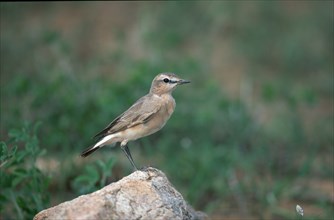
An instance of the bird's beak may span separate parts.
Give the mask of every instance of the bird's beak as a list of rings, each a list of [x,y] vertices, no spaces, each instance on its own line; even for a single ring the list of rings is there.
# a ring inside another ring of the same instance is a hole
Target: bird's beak
[[[185,80],[181,79],[177,81],[177,84],[181,85],[182,84],[186,84],[191,82],[189,80]]]

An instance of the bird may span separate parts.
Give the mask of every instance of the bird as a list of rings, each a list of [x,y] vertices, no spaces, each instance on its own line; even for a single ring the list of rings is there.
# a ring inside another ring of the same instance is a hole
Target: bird
[[[85,150],[81,154],[82,157],[86,157],[106,145],[110,145],[115,143],[119,143],[122,150],[130,162],[134,170],[138,170],[138,169],[134,162],[128,146],[128,141],[134,141],[138,139],[152,134],[158,131],[164,126],[171,116],[174,111],[176,103],[172,95],[172,93],[177,86],[189,83],[191,82],[188,80],[182,79],[174,73],[160,73],[152,81],[149,93],[139,99],[128,109],[117,117],[102,130],[94,136],[96,143]]]

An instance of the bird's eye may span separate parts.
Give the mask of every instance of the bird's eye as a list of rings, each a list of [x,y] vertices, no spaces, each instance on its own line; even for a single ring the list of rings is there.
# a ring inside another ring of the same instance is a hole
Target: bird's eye
[[[170,81],[168,78],[164,78],[163,80],[166,84],[167,83]]]

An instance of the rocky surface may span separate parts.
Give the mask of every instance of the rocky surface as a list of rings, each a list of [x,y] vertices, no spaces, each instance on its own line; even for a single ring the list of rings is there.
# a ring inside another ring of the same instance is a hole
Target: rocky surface
[[[207,219],[204,213],[195,211],[192,207],[190,207],[179,192],[175,190],[166,177],[164,173],[154,168],[148,168],[143,171],[137,171],[122,179],[90,194],[83,195],[70,201],[65,202],[51,208],[42,211],[35,216],[33,220],[52,219],[78,219],[82,220],[101,219]]]

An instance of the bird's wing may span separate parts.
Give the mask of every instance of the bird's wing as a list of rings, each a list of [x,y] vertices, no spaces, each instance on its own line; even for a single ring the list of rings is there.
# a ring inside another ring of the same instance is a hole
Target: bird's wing
[[[136,125],[144,123],[148,120],[156,113],[160,110],[161,106],[160,102],[156,100],[157,98],[153,96],[155,95],[149,94],[141,98],[135,103],[127,110],[115,119],[104,129],[94,136],[94,138],[101,138],[107,135],[119,132]]]

